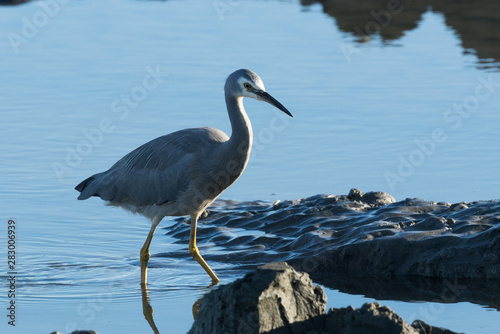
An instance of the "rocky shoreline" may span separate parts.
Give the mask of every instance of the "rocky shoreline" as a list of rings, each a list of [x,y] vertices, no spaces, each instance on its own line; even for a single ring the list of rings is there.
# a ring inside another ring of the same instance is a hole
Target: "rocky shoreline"
[[[326,311],[326,302],[322,288],[312,286],[311,278],[318,284],[350,294],[361,294],[378,300],[429,301],[444,303],[470,302],[500,310],[500,201],[496,200],[458,203],[435,202],[412,198],[397,202],[389,194],[380,192],[365,193],[353,188],[348,195],[319,195],[297,200],[271,203],[219,201],[201,218],[198,230],[198,243],[213,246],[204,248],[204,258],[211,263],[231,263],[232,268],[244,271],[254,270],[242,279],[216,289],[202,299],[198,315],[190,333],[236,333],[244,326],[248,327],[244,333],[303,333],[305,329],[311,333],[431,333],[454,333],[447,330],[430,326],[421,321],[408,324],[388,308],[376,303],[364,305],[357,309],[350,307]],[[176,223],[162,230],[185,246],[189,238],[188,222],[180,217]],[[190,258],[188,251],[183,250],[152,255],[157,257]],[[71,334],[95,334],[91,330]],[[277,261],[289,263],[277,265]]]
[[[271,203],[261,202],[239,202],[221,201],[202,218],[198,228],[198,242],[216,246],[205,250],[204,256],[207,261],[229,263],[233,266],[250,269],[271,262],[287,262],[297,270],[309,273],[318,283],[334,288],[334,284],[342,283],[342,277],[360,280],[367,277],[376,277],[380,280],[404,278],[424,280],[439,280],[478,282],[489,280],[496,287],[500,279],[500,201],[494,200],[452,204],[444,202],[435,202],[412,198],[397,202],[389,194],[381,192],[364,193],[353,188],[348,195],[319,195],[297,200]],[[178,219],[178,223],[165,228],[167,234],[179,239],[179,243],[187,243],[189,236],[186,219]],[[190,256],[185,251],[158,254],[157,256],[180,258]]]
[[[305,333],[314,334],[357,334],[458,334],[450,330],[430,325],[420,320],[416,320],[410,325],[388,307],[377,303],[366,303],[359,308],[349,307],[326,310],[327,300],[322,287],[314,284],[307,273],[298,272],[286,263],[282,262],[264,265],[249,273],[244,277],[226,285],[220,285],[201,299],[194,323],[188,334],[301,334]],[[98,334],[97,332],[89,330],[78,330],[70,334]],[[60,334],[58,331],[50,334]]]
[[[313,284],[307,273],[300,273],[285,263],[273,263],[258,268],[244,277],[230,284],[221,286],[207,294],[201,301],[195,322],[188,334],[206,334],[237,333],[256,334],[265,333],[280,334],[323,333],[408,334],[451,334],[456,333],[449,330],[429,325],[417,319],[410,325],[388,307],[375,303],[367,303],[357,309],[351,306],[344,308],[332,308],[326,313],[326,297],[321,287]]]

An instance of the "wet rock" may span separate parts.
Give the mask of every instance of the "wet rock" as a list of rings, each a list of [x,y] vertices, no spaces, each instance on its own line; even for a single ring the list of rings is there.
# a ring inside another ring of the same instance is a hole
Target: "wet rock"
[[[447,220],[443,217],[436,217],[432,216],[424,220],[414,224],[410,227],[409,227],[405,230],[412,231],[416,230],[418,231],[439,230],[447,228]]]
[[[364,202],[370,205],[378,206],[382,206],[397,202],[396,201],[395,198],[387,193],[383,192],[367,192],[363,198]]]
[[[330,309],[325,320],[324,326],[321,330],[326,333],[364,334],[362,333],[379,334],[457,334],[457,333],[444,328],[432,326],[420,320],[414,321],[411,326],[406,322],[397,314],[388,307],[375,302],[376,303],[365,303],[361,308],[357,309],[350,307],[336,309],[334,308]]]
[[[384,192],[369,192],[365,194],[360,189],[352,188],[347,196],[347,198],[353,201],[363,202],[363,203],[374,206],[381,206],[389,204],[396,202],[394,197]]]
[[[347,196],[350,200],[355,201],[361,201],[365,193],[360,190],[355,188],[352,188]]]
[[[285,263],[273,263],[259,268],[243,278],[228,285],[222,286],[208,294],[202,299],[197,317],[189,334],[232,333],[256,334],[261,333],[273,334],[332,333],[355,334],[411,334],[430,333],[455,334],[445,329],[433,327],[421,321],[417,321],[411,326],[389,308],[378,303],[367,303],[358,309],[351,307],[330,309],[326,315],[326,298],[321,287],[313,285],[307,274],[297,272]]]
[[[317,195],[293,201],[285,201],[275,204],[260,202],[243,202],[215,207],[198,228],[198,243],[214,243],[226,252],[208,252],[204,254],[206,261],[237,263],[245,267],[261,265],[265,263],[286,261],[297,270],[307,272],[318,282],[325,284],[340,275],[360,278],[369,275],[375,277],[417,277],[452,279],[500,280],[500,200],[453,204],[410,198],[397,202],[388,194],[381,192],[365,192],[352,188],[348,195]],[[167,228],[169,235],[189,243],[189,232],[182,220]],[[190,256],[183,252],[168,252],[169,257]]]
[[[460,211],[468,208],[467,204],[464,202],[460,202],[462,203],[457,203],[450,206],[449,209],[451,211]]]
[[[330,309],[327,315],[324,329],[331,333],[347,333],[394,334],[415,334],[419,333],[418,331],[403,320],[400,316],[395,313],[387,306],[382,306],[378,303],[365,303],[361,308],[357,309],[351,307],[336,309],[334,308]]]
[[[197,317],[189,333],[194,334],[247,333],[264,333],[279,329],[279,333],[292,333],[291,324],[324,314],[326,310],[326,297],[321,287],[313,285],[311,280],[306,273],[299,273],[285,263],[275,263],[262,266],[255,271],[238,280],[231,284],[222,286],[208,294],[202,299]]]
[[[430,334],[428,333],[437,334],[457,334],[457,333],[444,328],[439,327],[435,327],[428,324],[421,320],[417,320],[412,323],[412,328],[413,326],[416,330],[417,329],[419,334]]]

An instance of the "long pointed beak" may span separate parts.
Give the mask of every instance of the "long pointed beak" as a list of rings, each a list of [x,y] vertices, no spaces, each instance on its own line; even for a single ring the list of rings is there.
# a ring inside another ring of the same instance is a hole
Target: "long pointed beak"
[[[293,115],[278,101],[265,91],[264,91],[257,90],[253,92],[263,101],[267,102],[275,107],[279,109],[288,115],[293,118]]]

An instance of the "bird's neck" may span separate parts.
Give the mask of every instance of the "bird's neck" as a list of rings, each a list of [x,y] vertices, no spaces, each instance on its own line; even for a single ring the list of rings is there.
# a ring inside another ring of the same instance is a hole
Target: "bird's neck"
[[[232,129],[231,137],[221,145],[217,145],[215,152],[209,152],[211,161],[211,165],[208,169],[207,179],[203,188],[207,191],[213,191],[208,195],[211,200],[214,200],[241,175],[247,164],[249,159],[252,144],[253,136],[251,125],[247,115],[243,107],[242,98],[235,98],[226,94],[226,102]]]
[[[246,167],[250,156],[253,138],[253,134],[251,124],[243,106],[242,97],[236,98],[226,93],[226,103],[231,124],[232,132],[230,139],[221,147],[221,151],[219,165],[225,166],[224,170],[226,173],[224,180],[220,181],[219,187],[223,190],[235,181],[241,174]]]
[[[231,149],[241,154],[249,156],[253,140],[252,126],[243,106],[243,98],[239,97],[235,98],[233,95],[226,94],[226,103],[231,124],[232,132],[229,142]]]

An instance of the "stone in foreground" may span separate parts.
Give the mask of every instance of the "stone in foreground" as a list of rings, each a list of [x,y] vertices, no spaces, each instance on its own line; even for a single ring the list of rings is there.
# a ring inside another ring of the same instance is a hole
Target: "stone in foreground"
[[[327,333],[358,334],[426,334],[430,333],[457,334],[446,329],[433,327],[421,321],[415,321],[411,326],[388,307],[375,303],[367,303],[358,309],[351,307],[332,309],[326,314],[326,298],[322,288],[314,285],[307,274],[298,272],[283,261],[262,266],[233,283],[222,286],[206,295],[201,301],[198,314],[189,334],[258,334],[262,333],[275,334],[323,334]]]
[[[313,285],[311,280],[307,274],[297,272],[286,263],[274,263],[260,267],[255,271],[238,280],[231,284],[222,286],[206,295],[201,301],[197,318],[189,333],[194,334],[249,333],[264,333],[277,330],[281,333],[291,333],[291,324],[298,323],[325,313],[326,309],[326,297],[321,287]]]

